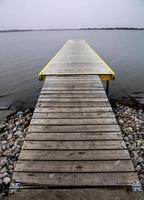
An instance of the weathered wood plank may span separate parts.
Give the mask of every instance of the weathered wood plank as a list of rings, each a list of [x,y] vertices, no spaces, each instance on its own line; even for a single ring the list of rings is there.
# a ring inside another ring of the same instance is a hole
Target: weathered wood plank
[[[124,188],[87,188],[67,189],[38,189],[34,188],[30,190],[28,189],[21,190],[16,193],[8,195],[8,200],[33,200],[31,199],[38,200],[48,200],[49,197],[49,200],[143,200],[144,192],[136,192],[128,191]]]
[[[45,103],[41,102],[40,103],[38,102],[36,106],[39,107],[43,108],[46,107],[89,107],[87,106],[92,107],[100,107],[98,106],[106,107],[106,106],[110,107],[110,105],[108,101],[104,102],[43,102]]]
[[[14,172],[14,176],[13,174],[14,179],[21,183],[22,184],[32,184],[49,186],[75,186],[116,186],[131,186],[134,181],[137,180],[137,176],[136,173],[132,172],[118,173],[119,172],[107,173],[28,173]]]
[[[101,81],[99,77],[100,76],[94,75],[84,75],[74,76],[68,75],[70,76],[47,76],[47,80],[46,78],[45,83],[54,82],[60,81],[61,82],[65,81],[70,82],[74,82],[79,81],[77,82],[82,82],[86,83],[90,81],[92,83],[96,82],[101,83]]]
[[[68,94],[69,93],[64,94],[58,93],[60,94],[52,94],[44,92],[41,92],[41,94],[39,98],[39,99],[44,98],[105,98],[107,97],[105,93],[101,93],[89,94],[78,94],[80,93]]]
[[[50,83],[44,83],[43,89],[44,88],[71,88],[69,89],[74,88],[72,89],[77,88],[89,88],[87,89],[91,88],[95,88],[93,89],[99,88],[103,88],[103,84],[100,82],[93,83],[89,84],[91,83],[73,82],[74,83],[69,82],[65,83],[64,82],[58,83],[60,82],[56,83],[48,82]]]
[[[71,90],[50,90],[42,89],[42,92],[40,93],[44,93],[44,92],[48,94],[99,94],[97,93],[101,94],[105,94],[105,91],[103,90],[90,90],[92,91],[86,90],[78,90],[80,91],[73,90],[69,91]]]
[[[80,150],[82,151],[74,150],[22,150],[19,157],[19,160],[39,160],[39,161],[43,160],[47,161],[48,160],[66,160],[64,161],[73,160],[93,160],[91,161],[101,160],[105,161],[106,160],[126,160],[131,159],[127,150]]]
[[[104,125],[110,124],[111,125],[117,125],[117,122],[115,118],[102,118],[90,119],[86,119],[82,118],[84,119],[32,119],[31,121],[31,125],[91,125],[95,124]]]
[[[44,87],[45,85],[48,86],[50,85],[48,84],[55,85],[67,85],[65,84],[71,85],[69,84],[74,85],[72,84],[77,85],[83,86],[85,84],[88,86],[93,85],[97,86],[98,85],[103,85],[103,83],[99,80],[86,80],[88,79],[83,80],[75,79],[73,80],[70,78],[66,80],[65,79],[61,80],[60,80],[56,78],[53,80],[49,80],[49,79],[48,77],[44,83]]]
[[[28,160],[30,161],[18,161],[16,167],[14,171],[17,172],[33,172],[31,173],[38,172],[43,172],[47,173],[51,172],[56,173],[54,172],[59,172],[63,173],[68,172],[90,172],[88,173],[95,172],[133,172],[134,170],[131,160],[127,160],[107,161],[32,161]]]
[[[45,140],[43,141],[50,140],[78,140],[76,141],[83,140],[123,140],[122,136],[120,132],[112,132],[90,133],[44,133],[38,132],[40,133],[28,133],[25,139],[26,140],[33,140],[31,141],[40,140]]]
[[[114,149],[112,150],[119,149],[127,149],[125,145],[124,141],[118,140],[119,141],[115,140],[117,141],[24,141],[22,148],[23,149],[28,149],[33,150],[31,149],[44,150],[56,149],[63,150],[73,150],[73,149],[77,150],[88,149],[88,150],[92,149],[96,150],[107,149]]]
[[[113,118],[115,117],[113,113],[114,112],[104,112],[88,113],[61,113],[63,112],[57,113],[52,113],[48,112],[46,113],[42,113],[34,112],[33,117],[33,119],[60,119],[58,118],[63,119],[80,119],[85,118],[85,119],[89,118],[87,119],[96,118]]]
[[[119,132],[120,130],[119,126],[117,125],[78,125],[56,126],[57,125],[53,126],[46,126],[42,125],[44,126],[36,125],[30,125],[29,130],[29,132],[57,132],[61,133],[61,132],[65,133],[64,132],[70,133],[71,132],[81,132],[79,133],[86,132],[96,132],[94,133],[99,132]]]
[[[37,107],[35,108],[35,112],[44,113],[57,113],[61,112],[66,113],[91,113],[100,112],[98,113],[103,112],[108,112],[112,111],[112,109],[109,105],[109,107],[102,106],[104,107],[65,107],[67,108],[61,107],[55,107],[57,108],[53,107],[41,108]]]
[[[74,103],[78,103],[82,102],[80,103],[87,102],[92,102],[96,103],[103,102],[103,103],[107,102],[107,103],[109,102],[107,98],[74,98],[76,97],[70,98],[58,98],[60,97],[56,98],[51,98],[47,97],[43,98],[40,97],[38,100],[38,102],[43,103],[43,102],[46,103],[50,103],[48,102],[53,103],[58,103],[60,102],[64,103],[62,102],[66,103],[64,102]]]
[[[70,88],[62,87],[56,87],[58,88],[54,87],[45,87],[41,90],[52,91],[50,90],[55,91],[78,91],[76,92],[81,91],[91,91],[89,92],[94,91],[103,91],[103,87],[97,88],[99,87],[92,87],[94,88],[87,87],[89,88],[84,87],[86,88],[82,87],[70,87],[72,88],[68,87]]]

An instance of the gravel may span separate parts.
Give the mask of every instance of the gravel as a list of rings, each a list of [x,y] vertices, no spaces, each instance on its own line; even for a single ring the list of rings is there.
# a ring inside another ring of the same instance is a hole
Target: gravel
[[[139,179],[140,177],[140,181],[144,188],[144,111],[140,108],[136,108],[129,106],[127,106],[117,102],[115,105],[117,106],[114,109],[116,117],[122,131],[122,133],[123,137],[128,149],[133,162],[135,168],[138,173]]]
[[[11,181],[11,179],[15,164],[18,158],[24,139],[25,136],[28,129],[29,124],[33,114],[33,112],[31,109],[27,109],[23,111],[18,111],[14,114],[10,115],[5,122],[4,125],[0,131],[0,199],[7,193],[8,193],[9,186]]]

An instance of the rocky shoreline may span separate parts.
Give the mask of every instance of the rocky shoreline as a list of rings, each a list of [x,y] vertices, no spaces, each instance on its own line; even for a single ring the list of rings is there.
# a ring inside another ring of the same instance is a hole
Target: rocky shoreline
[[[32,117],[34,109],[25,109],[21,111],[16,111],[16,112],[8,116],[3,126],[0,130],[0,200],[8,193],[9,187],[15,164],[17,160],[27,131],[29,126],[30,121]],[[131,103],[124,101],[121,100],[117,101],[111,101],[117,120],[121,128],[123,137],[125,141],[131,157],[135,168],[138,173],[141,183],[144,188],[144,111],[139,105],[135,105]]]
[[[135,105],[135,103],[131,102],[129,102],[129,104],[124,101],[118,101],[113,104],[113,109],[119,125],[122,131],[122,134],[127,147],[133,162],[135,168],[138,173],[139,178],[142,185],[144,188],[144,111],[140,105]]]
[[[26,110],[16,112],[7,117],[7,119],[4,124],[3,128],[0,129],[0,199],[1,199],[8,193],[9,187],[15,164],[18,158],[27,130],[33,113],[33,109],[24,109]]]

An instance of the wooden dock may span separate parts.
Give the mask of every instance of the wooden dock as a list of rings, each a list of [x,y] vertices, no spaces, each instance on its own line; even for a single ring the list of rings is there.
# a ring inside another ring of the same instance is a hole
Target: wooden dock
[[[117,188],[122,187],[131,188],[139,181],[127,149],[122,137],[121,132],[116,120],[102,83],[100,79],[105,80],[110,80],[114,78],[114,72],[107,67],[106,68],[104,63],[84,41],[69,41],[57,55],[44,69],[40,74],[40,78],[45,80],[44,84],[39,97],[27,135],[23,144],[21,153],[17,162],[13,176],[14,182],[19,183],[19,188],[76,188],[99,187],[113,187]]]

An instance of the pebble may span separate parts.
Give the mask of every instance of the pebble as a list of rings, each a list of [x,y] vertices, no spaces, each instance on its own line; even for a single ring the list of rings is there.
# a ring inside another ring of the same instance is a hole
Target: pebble
[[[7,138],[7,140],[9,140],[14,136],[11,134],[9,134]]]
[[[129,140],[133,140],[133,135],[128,135],[127,138],[128,136]]]
[[[2,167],[6,165],[7,163],[7,158],[3,158],[0,163],[1,168]]]
[[[137,164],[136,171],[140,172],[142,168],[139,164],[138,166]]]
[[[20,111],[18,111],[16,115],[19,117],[20,116],[24,114],[24,112]]]
[[[143,163],[144,161],[144,159],[141,157],[139,157],[138,160],[139,163]]]
[[[7,185],[10,183],[11,179],[8,177],[4,177],[3,179],[3,183]]]

